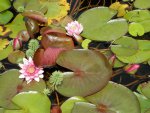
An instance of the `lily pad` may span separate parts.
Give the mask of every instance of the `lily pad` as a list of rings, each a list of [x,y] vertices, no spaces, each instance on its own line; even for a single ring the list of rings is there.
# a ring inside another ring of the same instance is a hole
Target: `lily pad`
[[[119,56],[118,54],[117,58],[121,61],[125,63],[134,63],[132,64],[137,63],[141,63],[149,60],[150,58],[150,51],[149,47],[150,45],[150,41],[146,40],[137,40],[138,44],[138,49],[136,53],[130,56]]]
[[[1,74],[0,75],[0,91],[1,89],[0,96],[0,106],[4,107],[5,108],[12,109],[19,108],[17,107],[13,104],[12,105],[11,100],[17,93],[25,91],[36,91],[43,92],[43,91],[46,87],[45,82],[42,80],[39,81],[41,82],[35,82],[35,81],[30,83],[30,84],[25,83],[27,82],[23,82],[23,79],[19,79],[19,75],[20,75],[19,71],[15,69],[11,70],[9,70]]]
[[[16,95],[12,100],[15,104],[19,106],[23,109],[29,113],[50,113],[50,108],[51,104],[49,98],[44,94],[43,94],[36,92],[31,91],[29,92],[23,92]]]
[[[128,29],[128,25],[125,19],[115,19],[111,20],[112,17],[116,15],[116,11],[113,10],[108,8],[109,7],[98,7],[86,11],[79,16],[78,21],[83,25],[84,29],[81,35],[86,38],[93,40],[102,41],[110,41],[115,40],[119,38],[124,35],[127,31]]]
[[[0,51],[0,60],[2,60],[8,57],[11,52],[13,51],[13,47],[10,45],[8,46],[4,49]]]
[[[1,12],[9,8],[10,6],[11,8],[11,4],[9,0],[1,0],[0,5],[0,12]]]
[[[75,96],[77,97],[72,97],[65,101],[61,106],[62,113],[73,113],[71,112],[73,108],[75,103],[78,102],[87,102],[83,97],[79,97]],[[82,112],[77,112],[80,113]]]
[[[46,5],[42,4],[41,3],[39,0],[15,0],[13,4],[14,8],[19,12],[22,12],[28,10],[39,11],[44,13],[48,10],[47,9]],[[35,4],[36,2],[36,6]]]
[[[134,23],[134,22],[130,24],[129,27],[129,32],[131,35],[137,37],[135,36],[140,36],[144,35],[145,31],[144,32],[144,28],[141,24],[137,23]]]
[[[76,102],[73,108],[71,113],[100,113],[99,110],[98,110],[96,105],[90,103],[84,102]]]
[[[122,37],[112,43],[114,44],[118,44],[116,45],[111,45],[111,49],[113,53],[114,53],[118,56],[129,56],[133,55],[137,52],[138,48],[138,44],[136,40],[130,37],[124,36]]]
[[[141,21],[149,20],[150,18],[150,11],[148,10],[141,10],[137,9],[139,10],[135,10],[127,12],[124,17],[126,19],[130,22],[143,22]]]
[[[109,113],[117,113],[115,112],[122,113],[140,113],[140,107],[139,102],[137,98],[132,92],[132,91],[123,86],[122,85],[111,82],[109,82],[109,84],[104,88],[100,91],[95,94],[94,94],[90,96],[86,97],[86,101],[87,100],[93,104],[95,104],[96,105],[98,110],[100,111],[98,112]],[[84,113],[83,111],[82,113]]]
[[[5,109],[4,113],[25,113],[25,111],[23,110],[9,110]]]
[[[135,0],[134,5],[136,8],[142,8],[143,9],[150,8],[150,5],[149,0]]]
[[[25,57],[25,53],[19,50],[15,50],[17,51],[13,51],[8,57],[9,62],[10,62],[14,64],[18,64],[19,63],[23,61],[21,60]]]
[[[0,24],[4,24],[3,25],[8,23],[12,18],[13,17],[13,13],[9,11],[4,11],[6,12],[1,12],[0,15]]]
[[[139,89],[142,94],[146,97],[150,99],[150,82],[146,83],[144,83],[140,84],[138,89]]]
[[[148,99],[144,96],[135,92],[134,92],[138,99],[140,103],[141,113],[145,113],[149,108],[150,110],[150,100]]]
[[[147,20],[139,22],[139,24],[141,24],[143,26],[145,33],[150,32],[150,19],[148,20]]]
[[[74,72],[65,72],[63,73],[64,77],[61,85],[58,85],[57,90],[59,93],[63,95],[68,97],[75,96],[86,96],[94,93],[98,91],[104,87],[108,82],[112,73],[111,67],[109,63],[105,57],[104,56],[104,55],[98,52],[90,50],[80,50],[82,49],[77,50],[73,49],[75,50],[70,50],[62,52],[59,56],[56,62],[57,62],[57,64],[70,70]]]
[[[18,14],[12,22],[6,25],[6,27],[8,27],[12,32],[12,34],[10,34],[11,39],[12,38],[16,38],[17,35],[20,31],[25,30],[26,30],[25,23],[23,19],[23,16],[20,14]]]

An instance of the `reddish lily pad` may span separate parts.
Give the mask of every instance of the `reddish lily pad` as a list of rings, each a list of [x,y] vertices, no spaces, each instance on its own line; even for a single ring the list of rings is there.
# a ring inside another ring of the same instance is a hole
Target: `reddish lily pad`
[[[61,48],[72,49],[74,48],[74,44],[72,38],[71,38],[68,36],[67,36],[65,32],[57,29],[45,28],[44,29],[43,28],[41,32],[42,34],[42,38],[41,42],[43,47],[45,48],[52,47],[57,47]]]
[[[39,67],[39,66],[43,67],[52,66],[56,64],[56,61],[58,56],[61,52],[65,50],[66,49],[60,48],[52,48],[50,47],[45,50],[43,49],[39,49],[35,52],[33,60],[34,60],[35,65]]]
[[[100,112],[105,113],[118,113],[116,112],[121,113],[140,113],[140,106],[139,102],[137,98],[132,91],[121,85],[120,85],[112,82],[108,82],[110,83],[104,88],[100,91],[95,94],[94,94],[90,96],[86,97],[86,101],[87,100],[93,104],[95,104],[99,110]],[[83,112],[81,113],[85,113],[87,112]]]
[[[62,52],[59,56],[57,60],[57,64],[68,69],[72,70],[74,72],[66,72],[62,74],[64,74],[64,78],[62,84],[57,87],[57,91],[61,94],[68,97],[75,96],[86,96],[94,93],[98,91],[104,87],[108,82],[112,73],[111,67],[104,55],[98,52],[90,50],[84,50],[78,49],[80,50],[71,50]]]

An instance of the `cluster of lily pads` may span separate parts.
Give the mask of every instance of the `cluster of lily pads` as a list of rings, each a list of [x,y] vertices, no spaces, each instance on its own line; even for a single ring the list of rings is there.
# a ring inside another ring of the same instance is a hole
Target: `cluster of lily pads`
[[[133,1],[127,0],[123,0],[124,3],[118,2],[117,1],[108,7],[102,6],[91,8],[84,11],[76,18],[68,13],[72,8],[70,10],[70,4],[65,0],[1,0],[0,7],[0,70],[5,71],[0,74],[0,113],[150,113],[150,82],[148,81],[140,84],[137,89],[137,92],[134,92],[122,85],[111,81],[114,75],[113,70],[122,69],[133,76],[140,67],[140,64],[150,64],[150,40],[146,37],[150,32],[150,7],[149,0],[137,0]],[[91,42],[104,43],[108,42],[109,46],[103,49],[90,46]],[[12,67],[9,70],[7,66]],[[146,78],[150,77],[148,74]],[[58,96],[63,96],[62,98]]]

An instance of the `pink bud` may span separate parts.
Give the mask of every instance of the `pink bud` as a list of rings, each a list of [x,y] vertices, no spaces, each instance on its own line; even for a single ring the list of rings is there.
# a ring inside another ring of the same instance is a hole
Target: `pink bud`
[[[116,59],[116,57],[117,56],[113,55],[111,56],[110,56],[109,60],[110,64],[112,64],[113,65]]]
[[[131,74],[135,74],[136,72],[140,67],[140,65],[138,64],[132,64],[127,66],[123,69],[128,73]]]
[[[19,38],[15,38],[13,41],[13,48],[16,50],[21,48],[22,46],[22,42]]]

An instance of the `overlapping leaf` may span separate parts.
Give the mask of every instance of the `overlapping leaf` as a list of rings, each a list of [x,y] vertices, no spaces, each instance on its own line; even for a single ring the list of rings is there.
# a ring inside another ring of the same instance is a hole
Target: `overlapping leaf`
[[[119,38],[124,35],[127,31],[128,29],[128,25],[125,19],[113,19],[111,20],[112,17],[116,15],[116,11],[113,10],[106,7],[98,7],[86,11],[79,16],[78,21],[83,25],[84,29],[82,34],[81,35],[86,38],[93,40],[102,41],[110,41],[115,40]]]

